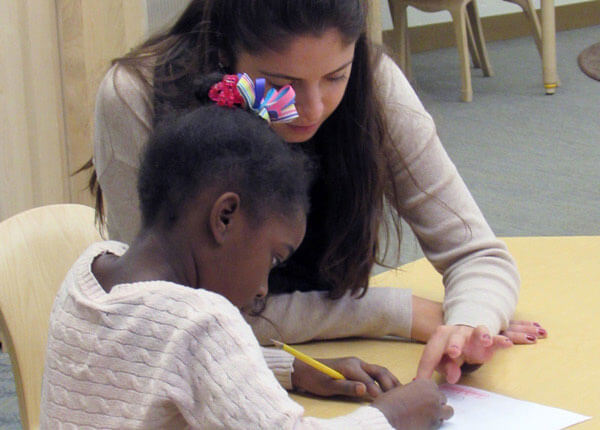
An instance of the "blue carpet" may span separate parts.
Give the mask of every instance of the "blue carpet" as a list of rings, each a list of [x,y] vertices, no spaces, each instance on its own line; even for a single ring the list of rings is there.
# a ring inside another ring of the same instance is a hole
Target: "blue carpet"
[[[0,353],[0,429],[7,430],[21,430],[22,428],[20,420],[16,390],[9,356],[5,353]]]

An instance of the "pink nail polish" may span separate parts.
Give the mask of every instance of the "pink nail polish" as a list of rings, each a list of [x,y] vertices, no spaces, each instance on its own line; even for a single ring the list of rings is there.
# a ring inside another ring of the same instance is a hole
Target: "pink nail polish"
[[[526,338],[528,340],[532,342],[536,340],[536,338],[535,337],[531,335],[527,335]]]
[[[535,322],[533,322],[533,325],[539,328],[541,328],[541,325],[539,323]]]
[[[540,328],[539,330],[538,328],[538,334],[542,336],[544,336],[548,333],[545,330]]]

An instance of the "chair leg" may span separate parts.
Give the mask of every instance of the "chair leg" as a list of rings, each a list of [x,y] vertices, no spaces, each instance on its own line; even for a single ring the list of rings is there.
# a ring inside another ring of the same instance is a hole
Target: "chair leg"
[[[410,51],[407,20],[407,5],[402,2],[391,0],[388,1],[393,23],[393,29],[392,36],[398,47],[396,58],[395,57],[397,63],[402,70],[409,81],[412,81],[412,74],[410,58]]]
[[[482,27],[477,5],[476,0],[472,0],[466,5],[466,9],[473,33],[473,38],[479,55],[481,67],[484,75],[488,77],[494,75],[491,64],[489,60]]]
[[[467,26],[468,46],[472,62],[474,68],[481,68],[481,62],[479,57],[479,53],[476,46],[473,32],[470,20],[468,18],[466,21]]]
[[[460,4],[450,10],[453,20],[455,31],[457,47],[459,52],[459,59],[461,71],[462,85],[461,95],[462,101],[468,102],[472,101],[472,90],[470,68],[467,43],[466,16],[465,4]]]
[[[530,24],[532,31],[535,43],[539,53],[542,57],[542,46],[541,27],[539,19],[534,6],[532,0],[505,0],[507,1],[516,4],[521,7],[527,18]]]

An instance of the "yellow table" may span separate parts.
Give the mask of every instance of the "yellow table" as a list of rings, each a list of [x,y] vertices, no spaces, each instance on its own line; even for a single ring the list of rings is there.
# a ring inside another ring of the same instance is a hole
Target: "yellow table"
[[[522,288],[515,318],[538,321],[549,331],[549,337],[535,345],[520,345],[497,353],[493,360],[474,373],[462,379],[460,383],[516,398],[565,409],[594,417],[571,428],[578,429],[600,429],[600,236],[581,237],[537,237],[505,238],[506,242],[519,267],[522,279]],[[298,349],[315,357],[325,358],[351,355],[386,366],[403,382],[409,382],[414,376],[423,345],[395,340],[351,340],[319,342],[298,346]],[[425,259],[421,259],[396,270],[383,273],[373,278],[372,285],[393,285],[412,288],[415,294],[438,300],[442,299],[443,291],[440,277]],[[330,417],[350,412],[358,406],[358,402],[312,398],[293,394],[292,397],[306,408],[308,415],[320,417]]]

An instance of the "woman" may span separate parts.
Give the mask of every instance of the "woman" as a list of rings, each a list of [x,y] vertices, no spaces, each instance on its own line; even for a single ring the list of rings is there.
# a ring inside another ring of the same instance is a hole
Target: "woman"
[[[428,342],[416,376],[429,378],[437,367],[451,383],[459,380],[462,363],[483,363],[498,349],[516,343],[533,343],[546,332],[532,323],[509,323],[518,297],[519,279],[516,267],[504,244],[495,237],[441,145],[432,120],[396,65],[369,44],[365,29],[367,2],[356,0],[288,1],[278,0],[194,0],[171,29],[147,42],[127,56],[117,60],[100,87],[96,109],[94,164],[102,192],[97,201],[106,203],[110,238],[130,242],[140,222],[134,196],[139,154],[154,124],[164,116],[194,107],[194,79],[215,70],[266,78],[267,86],[278,87],[289,83],[294,87],[299,118],[290,124],[273,124],[273,129],[287,141],[302,147],[319,165],[318,177],[311,191],[312,210],[308,220],[306,239],[287,265],[272,272],[269,297],[263,315],[273,322],[282,338],[289,342],[350,336],[400,335]],[[412,296],[408,289],[367,289],[371,267],[383,254],[377,234],[385,224],[384,202],[390,201],[392,221],[387,235],[400,237],[398,216],[404,218],[415,233],[426,256],[444,277],[445,297],[443,305]],[[249,319],[260,342],[267,344],[275,329],[263,319]]]

